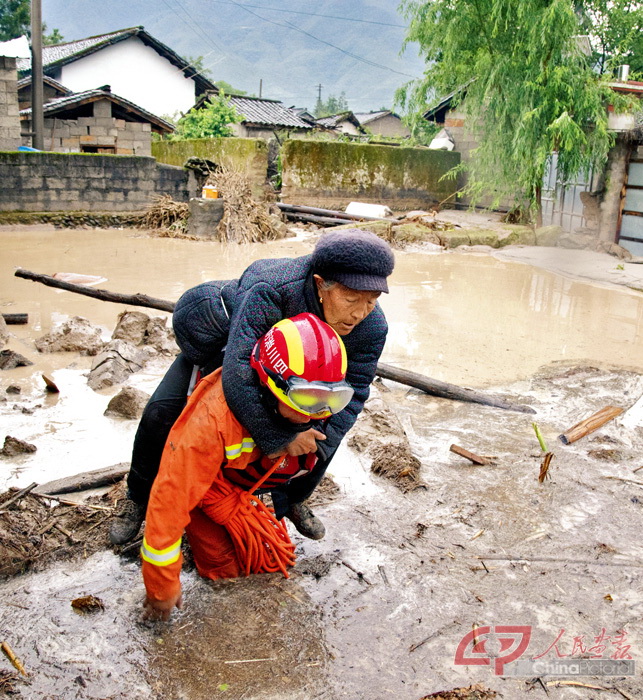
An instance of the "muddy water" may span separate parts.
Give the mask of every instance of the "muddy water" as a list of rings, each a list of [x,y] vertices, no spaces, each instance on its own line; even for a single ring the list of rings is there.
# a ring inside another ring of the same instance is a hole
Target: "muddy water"
[[[32,341],[73,315],[83,316],[102,328],[107,340],[123,307],[16,278],[13,273],[17,266],[40,273],[71,272],[103,276],[108,280],[100,286],[121,293],[141,292],[160,299],[176,300],[185,289],[208,279],[237,277],[251,261],[261,257],[295,256],[311,252],[314,240],[291,240],[262,245],[225,246],[220,244],[155,238],[131,231],[59,230],[45,226],[0,230],[0,308],[4,313],[28,312],[30,325],[10,327],[14,336],[8,346],[35,362],[34,366],[0,373],[0,394],[9,400],[0,407],[4,432],[39,445],[38,452],[15,462],[0,474],[0,488],[53,478],[128,460],[135,424],[102,415],[114,390],[97,393],[87,388],[84,375],[92,360],[72,353],[38,354]],[[432,254],[399,252],[390,294],[381,298],[391,329],[382,360],[447,381],[477,387],[496,385],[531,376],[541,366],[555,360],[582,360],[643,368],[643,297],[635,291],[609,289],[567,279],[538,269],[474,254]],[[133,377],[131,384],[151,394],[168,364],[162,358]],[[41,372],[52,376],[62,390],[58,397],[44,394]],[[5,394],[6,387],[13,382],[23,389],[19,396]],[[150,311],[151,315],[170,316],[162,312]]]
[[[65,564],[0,585],[0,638],[9,640],[33,677],[21,695],[30,698],[258,698],[284,699],[387,698],[414,700],[430,692],[482,682],[510,699],[537,696],[522,679],[499,679],[488,668],[453,666],[454,650],[473,624],[531,624],[537,653],[545,650],[563,628],[562,652],[570,654],[573,635],[590,640],[604,627],[611,636],[626,626],[638,660],[643,604],[640,533],[643,522],[641,487],[627,481],[641,464],[642,433],[613,426],[566,449],[556,442],[559,432],[608,403],[631,404],[642,394],[641,297],[635,293],[576,282],[524,266],[473,254],[428,255],[400,252],[392,292],[383,302],[392,330],[383,359],[448,381],[495,389],[528,400],[555,457],[551,480],[542,486],[535,480],[541,458],[531,425],[533,417],[436,399],[395,387],[388,397],[408,432],[426,488],[403,496],[393,485],[370,474],[368,460],[343,445],[331,467],[341,490],[339,500],[319,509],[329,532],[322,542],[302,541],[295,533],[299,562],[290,580],[263,576],[211,586],[187,572],[183,577],[187,608],[171,624],[144,628],[135,623],[143,591],[138,564],[105,551],[71,567]],[[35,455],[0,462],[0,487],[39,481],[128,459],[134,424],[102,416],[110,395],[88,391],[83,375],[91,360],[66,354],[38,357],[31,340],[69,316],[82,315],[110,332],[120,308],[13,278],[14,266],[50,273],[64,271],[105,276],[104,288],[175,300],[186,287],[210,278],[235,276],[254,258],[308,253],[311,241],[235,247],[140,237],[128,232],[65,231],[1,231],[0,309],[31,314],[30,327],[14,327],[10,347],[35,360],[36,366],[0,374],[0,387],[18,383],[24,391],[0,406],[3,431],[34,442],[40,447]],[[493,468],[473,468],[447,451],[452,441],[499,460]],[[72,611],[69,600],[87,593],[103,598],[105,612],[82,617]],[[631,697],[642,697],[643,683],[637,679],[594,679],[594,685],[619,687]],[[135,385],[150,391],[164,369],[159,363],[133,378]],[[45,397],[38,373],[50,372],[63,391],[58,398]],[[579,361],[637,368],[639,373],[573,368]],[[551,698],[588,698],[586,688],[548,688]],[[567,359],[569,367],[533,376],[537,367]],[[316,577],[310,573],[325,563],[327,572]],[[505,561],[506,556],[526,558],[518,563]],[[624,697],[613,690],[600,697]]]

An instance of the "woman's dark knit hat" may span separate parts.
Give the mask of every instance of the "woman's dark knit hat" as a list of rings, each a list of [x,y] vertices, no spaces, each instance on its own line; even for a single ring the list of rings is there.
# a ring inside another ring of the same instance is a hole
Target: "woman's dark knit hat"
[[[312,254],[312,271],[326,280],[338,282],[354,290],[389,292],[386,278],[393,272],[395,262],[393,253],[387,243],[371,232],[358,229],[346,229],[322,235]]]

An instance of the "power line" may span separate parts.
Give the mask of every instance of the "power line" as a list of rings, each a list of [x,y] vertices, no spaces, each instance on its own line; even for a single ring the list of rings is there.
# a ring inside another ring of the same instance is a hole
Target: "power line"
[[[340,20],[347,21],[399,28],[406,28],[406,25],[403,25],[370,20],[361,19],[310,12],[309,12],[257,5],[253,5],[248,3],[237,3],[230,0],[211,0],[211,2],[222,4],[227,4],[236,5],[258,9],[262,9],[280,12],[285,12],[310,16],[321,17]]]
[[[295,30],[317,41],[333,48],[339,51],[373,67],[377,67],[406,77],[413,78],[417,77],[375,62],[348,51],[331,43],[319,38],[308,32],[300,28],[288,21],[285,24],[263,17],[242,4],[234,1],[230,0],[232,4],[236,5],[262,20],[281,27],[290,28]]]

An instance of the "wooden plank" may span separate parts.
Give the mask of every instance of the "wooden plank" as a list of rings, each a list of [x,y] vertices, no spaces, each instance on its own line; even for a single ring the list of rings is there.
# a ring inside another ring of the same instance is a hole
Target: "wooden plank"
[[[28,323],[28,313],[3,313],[2,315],[4,320],[7,325],[24,325]]]

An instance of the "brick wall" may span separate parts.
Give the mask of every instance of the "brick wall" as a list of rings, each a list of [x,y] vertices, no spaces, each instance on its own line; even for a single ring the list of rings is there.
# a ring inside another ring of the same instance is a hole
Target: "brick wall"
[[[20,125],[17,94],[16,58],[0,56],[0,150],[16,150],[21,143],[20,134]]]
[[[129,212],[144,210],[159,195],[168,194],[178,201],[186,201],[196,194],[196,184],[189,171],[182,168],[158,163],[152,157],[24,152],[16,153],[0,152],[0,211],[52,212],[57,211]]]

